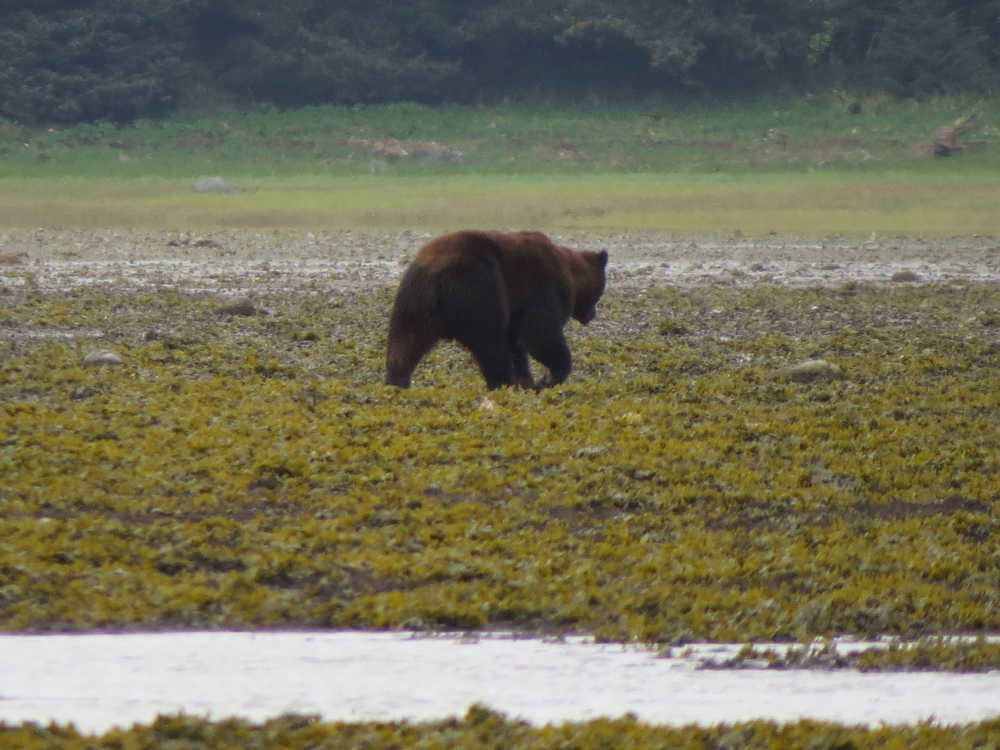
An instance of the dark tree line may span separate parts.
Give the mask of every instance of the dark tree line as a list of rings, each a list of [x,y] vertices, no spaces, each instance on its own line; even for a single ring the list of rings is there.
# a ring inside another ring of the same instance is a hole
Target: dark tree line
[[[430,103],[486,101],[528,93],[571,96],[588,93],[621,95],[696,90],[725,94],[769,89],[830,86],[916,96],[940,92],[991,92],[1000,77],[1000,0],[406,0],[286,0],[278,4],[268,0],[0,0],[0,116],[27,122],[113,120],[160,116],[186,103],[269,103],[284,107],[408,100]]]

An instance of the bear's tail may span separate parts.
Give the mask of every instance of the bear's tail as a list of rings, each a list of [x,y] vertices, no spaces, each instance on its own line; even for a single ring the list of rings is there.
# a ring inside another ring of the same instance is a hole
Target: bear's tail
[[[386,356],[386,384],[409,388],[412,373],[419,362],[443,335],[436,279],[417,262],[407,269],[400,283],[390,317]]]

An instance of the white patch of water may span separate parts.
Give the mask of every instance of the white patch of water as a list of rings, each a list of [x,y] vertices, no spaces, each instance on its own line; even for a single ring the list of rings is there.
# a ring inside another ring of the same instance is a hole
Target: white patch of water
[[[853,670],[699,670],[704,659],[726,659],[739,651],[736,645],[715,645],[673,650],[668,658],[643,648],[595,643],[586,637],[552,641],[496,635],[469,637],[421,637],[410,634],[354,632],[195,632],[112,635],[0,635],[0,720],[71,723],[87,733],[151,722],[158,714],[183,713],[215,719],[238,716],[257,721],[287,713],[317,714],[325,720],[429,720],[461,715],[475,702],[536,724],[620,716],[629,712],[647,722],[677,725],[766,720],[785,722],[808,718],[852,725],[910,724],[930,719],[943,724],[979,721],[1000,715],[1000,673],[863,673]]]

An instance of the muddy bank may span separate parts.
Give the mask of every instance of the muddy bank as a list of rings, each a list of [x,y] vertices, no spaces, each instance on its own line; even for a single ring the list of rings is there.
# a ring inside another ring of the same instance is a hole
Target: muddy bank
[[[425,232],[365,232],[343,231],[318,233],[242,230],[221,231],[203,235],[126,230],[84,231],[37,229],[0,232],[0,284],[10,288],[25,286],[45,292],[82,287],[176,289],[184,291],[220,291],[230,294],[269,293],[305,287],[318,291],[356,288],[394,282],[420,245],[433,235]],[[898,237],[855,239],[839,237],[815,240],[779,236],[760,238],[733,236],[713,238],[682,238],[660,234],[558,234],[559,240],[578,247],[607,248],[611,256],[610,282],[620,286],[720,284],[741,287],[763,284],[798,286],[837,286],[851,282],[880,284],[931,283],[955,280],[979,282],[1000,280],[1000,239],[993,237],[912,238]]]

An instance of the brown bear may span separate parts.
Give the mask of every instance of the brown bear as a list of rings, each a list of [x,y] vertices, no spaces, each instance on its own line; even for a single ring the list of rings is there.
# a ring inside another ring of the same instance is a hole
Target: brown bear
[[[571,316],[585,325],[596,316],[595,307],[604,290],[608,252],[578,251],[553,243],[545,234],[534,232],[461,231],[436,238],[422,247],[402,278],[391,315],[386,356],[386,384],[409,388],[413,369],[440,339],[457,340],[473,354],[489,390],[508,385],[536,388],[527,358],[529,354],[550,371],[538,388],[565,382],[571,369],[571,357],[562,329]]]

